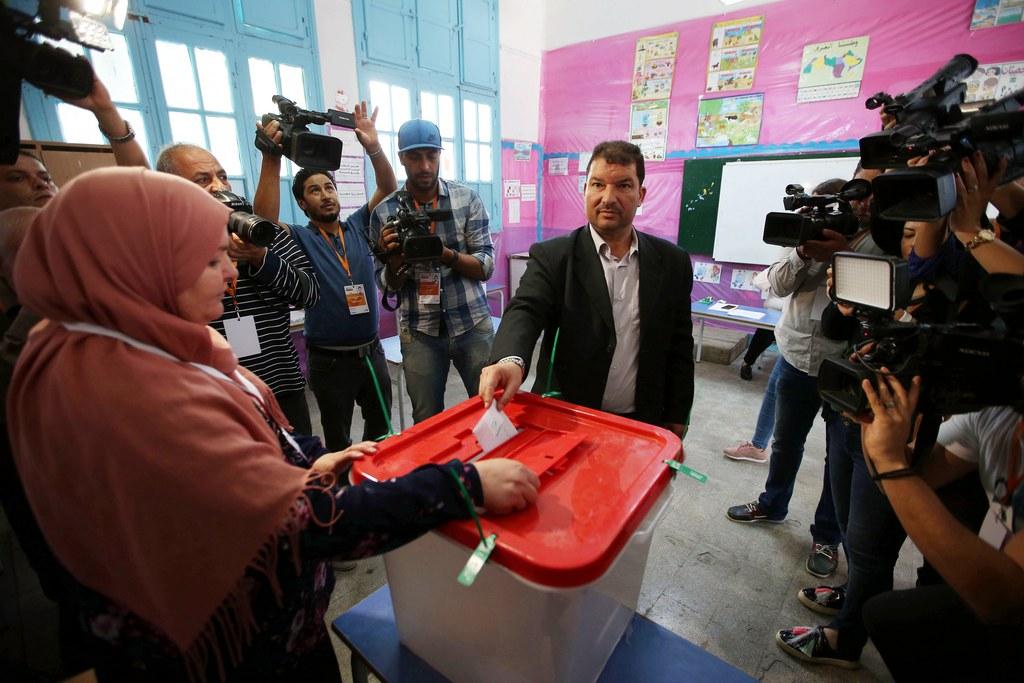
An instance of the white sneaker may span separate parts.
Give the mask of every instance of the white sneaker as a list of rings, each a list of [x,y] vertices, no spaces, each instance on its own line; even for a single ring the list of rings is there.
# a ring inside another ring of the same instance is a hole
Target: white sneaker
[[[760,449],[753,445],[749,440],[734,447],[723,449],[724,455],[730,459],[737,460],[749,461],[763,464],[768,462],[769,456],[766,449]]]

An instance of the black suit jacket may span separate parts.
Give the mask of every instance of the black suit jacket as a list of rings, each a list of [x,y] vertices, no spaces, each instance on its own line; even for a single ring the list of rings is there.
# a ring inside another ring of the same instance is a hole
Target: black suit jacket
[[[599,409],[616,343],[611,304],[603,271],[587,225],[565,236],[532,245],[526,270],[515,295],[504,314],[492,348],[491,363],[514,354],[528,363],[538,336],[544,334],[534,392],[548,391],[548,376],[555,331],[559,330],[551,389],[561,391],[564,400]],[[670,242],[638,232],[640,332],[635,418],[653,424],[677,423],[688,424],[693,397],[693,346],[690,300],[692,268],[688,254]]]

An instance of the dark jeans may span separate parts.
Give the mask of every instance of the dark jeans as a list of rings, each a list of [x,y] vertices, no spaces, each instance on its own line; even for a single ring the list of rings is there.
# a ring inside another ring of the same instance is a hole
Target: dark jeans
[[[839,631],[838,648],[843,654],[858,657],[868,637],[863,624],[861,612],[866,601],[879,594],[891,590],[893,585],[893,571],[906,535],[887,498],[868,474],[861,444],[861,428],[827,406],[824,410],[828,440],[830,473],[833,498],[848,564],[848,576],[846,596],[842,610],[828,626]]]
[[[358,403],[364,422],[363,440],[372,440],[386,434],[388,421],[385,417],[385,409],[389,420],[391,407],[391,382],[382,348],[378,341],[360,351],[333,351],[313,346],[308,347],[309,367],[309,381],[319,406],[326,447],[331,451],[343,450],[353,443],[350,434],[354,404]],[[370,358],[384,399],[384,410],[377,394],[373,379],[367,367],[365,357]]]
[[[759,328],[753,333],[743,359],[743,363],[747,365],[752,365],[757,359],[771,344],[775,342],[774,330],[763,329]]]
[[[274,393],[276,398],[285,416],[296,433],[306,435],[312,435],[311,419],[304,389]]]
[[[1024,670],[1024,626],[991,626],[982,624],[950,586],[940,585],[883,593],[872,598],[864,607],[863,616],[867,630],[890,672],[897,681],[1003,681],[1018,680]]]
[[[793,367],[783,357],[779,357],[769,382],[775,380],[777,395],[774,438],[765,491],[759,496],[758,503],[770,519],[779,520],[786,518],[796,479],[802,459],[806,438],[822,404],[817,389],[817,379]],[[815,542],[836,545],[841,541],[830,489],[827,484],[829,463],[826,457],[825,482],[816,508],[814,522],[810,530]]]

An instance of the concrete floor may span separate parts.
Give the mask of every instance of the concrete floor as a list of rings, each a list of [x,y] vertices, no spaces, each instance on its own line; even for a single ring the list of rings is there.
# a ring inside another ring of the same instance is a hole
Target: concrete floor
[[[804,608],[795,597],[800,588],[827,582],[808,575],[803,566],[810,547],[809,527],[822,485],[824,449],[824,423],[819,419],[809,436],[788,520],[782,525],[747,525],[730,522],[724,514],[728,506],[753,501],[763,488],[768,466],[724,459],[722,449],[750,437],[775,355],[769,350],[755,370],[753,382],[738,377],[739,360],[729,366],[705,362],[697,364],[692,426],[684,443],[687,464],[710,477],[705,485],[681,476],[674,499],[653,540],[638,607],[640,613],[758,679],[766,681],[861,681],[892,680],[875,649],[869,643],[862,656],[863,669],[856,671],[802,664],[781,652],[773,640],[776,630],[792,626],[824,623],[828,620]],[[337,574],[338,583],[328,617],[329,621],[387,582],[381,559],[362,561],[353,572]],[[895,586],[912,587],[921,556],[908,540],[896,567]],[[445,405],[453,405],[467,396],[455,371],[450,373]],[[350,680],[347,648],[332,634],[346,682]],[[845,559],[841,560],[836,583],[846,580]],[[353,425],[353,433],[361,433],[361,426]],[[397,403],[394,412],[397,427]]]

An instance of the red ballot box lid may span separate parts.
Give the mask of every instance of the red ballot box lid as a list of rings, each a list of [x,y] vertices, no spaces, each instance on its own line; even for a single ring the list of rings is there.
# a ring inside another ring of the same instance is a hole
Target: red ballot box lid
[[[498,562],[528,581],[552,587],[575,587],[602,577],[669,483],[671,473],[664,460],[684,458],[680,439],[668,430],[531,393],[519,392],[504,410],[519,433],[485,456],[472,430],[484,413],[483,401],[475,396],[381,443],[376,454],[362,458],[353,465],[351,479],[356,484],[369,480],[381,481],[401,476],[424,464],[443,464],[455,458],[465,462],[483,458],[506,457],[522,463],[538,475],[541,483],[537,505],[510,515],[482,515],[484,534],[497,533],[497,546],[489,561]],[[447,523],[438,530],[467,548],[467,554],[479,544],[479,535],[471,519]]]

